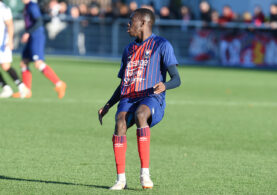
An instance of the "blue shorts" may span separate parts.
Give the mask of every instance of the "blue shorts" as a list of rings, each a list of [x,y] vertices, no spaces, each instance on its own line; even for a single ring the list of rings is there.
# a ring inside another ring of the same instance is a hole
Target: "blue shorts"
[[[24,48],[22,55],[23,60],[24,59],[27,59],[31,61],[43,60],[44,62],[44,55],[45,39],[45,35],[42,33],[34,33],[36,34],[31,34],[27,43]]]
[[[164,115],[165,105],[165,100],[164,96],[160,95],[151,95],[146,97],[132,98],[125,98],[121,99],[118,105],[118,108],[116,113],[115,118],[117,118],[117,115],[121,112],[128,112],[127,126],[129,127],[133,125],[134,123],[134,119],[135,113],[137,109],[140,105],[144,105],[148,106],[151,111],[151,118],[148,122],[149,126],[152,127],[161,121]]]

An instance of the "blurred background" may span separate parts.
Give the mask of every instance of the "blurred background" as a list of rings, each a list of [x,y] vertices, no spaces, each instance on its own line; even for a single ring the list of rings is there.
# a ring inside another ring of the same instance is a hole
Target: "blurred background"
[[[144,7],[151,9],[155,13],[157,20],[153,32],[169,40],[172,44],[180,64],[220,66],[260,67],[265,68],[277,68],[277,27],[277,1],[271,0],[234,0],[231,2],[227,0],[210,0],[206,1],[194,0],[140,0],[136,1],[128,0],[37,0],[44,15],[44,19],[47,35],[46,54],[102,57],[109,58],[120,58],[124,47],[128,44],[131,39],[126,32],[126,25],[131,12],[137,8]],[[24,30],[24,22],[22,19],[22,11],[24,7],[21,0],[4,0],[4,2],[12,8],[15,26],[15,52],[19,52],[23,49],[20,43],[20,37]]]

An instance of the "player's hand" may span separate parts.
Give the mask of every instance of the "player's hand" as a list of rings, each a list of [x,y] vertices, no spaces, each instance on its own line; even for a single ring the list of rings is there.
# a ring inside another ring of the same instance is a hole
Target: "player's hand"
[[[6,46],[11,50],[13,50],[14,45],[13,47],[13,41],[11,40],[9,40]]]
[[[166,90],[166,88],[163,82],[160,82],[153,87],[154,89],[154,94],[159,94]]]
[[[28,40],[30,35],[29,33],[24,33],[21,39],[22,44],[23,43],[27,43]]]
[[[98,111],[98,115],[100,124],[102,125],[102,120],[104,116],[108,113],[109,109],[110,108],[108,104],[105,105],[105,106]]]

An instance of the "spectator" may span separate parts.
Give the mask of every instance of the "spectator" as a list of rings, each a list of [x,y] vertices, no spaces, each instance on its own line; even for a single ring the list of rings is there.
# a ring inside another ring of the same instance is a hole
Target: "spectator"
[[[78,7],[74,6],[70,9],[70,16],[74,19],[75,19],[79,18],[80,14]]]
[[[277,6],[276,4],[272,4],[270,7],[270,26],[275,29],[277,28]]]
[[[67,23],[61,20],[61,19],[66,17],[67,6],[68,5],[64,2],[59,3],[57,0],[51,0],[48,5],[48,12],[51,18],[50,22],[46,24],[46,28],[48,32],[48,36],[50,40],[54,40],[58,34],[64,30],[66,28],[67,24]]]
[[[212,12],[211,17],[212,23],[217,24],[219,23],[219,13],[215,10],[213,11]]]
[[[104,17],[108,18],[112,18],[116,15],[114,15],[112,6],[106,6],[104,9]]]
[[[131,1],[129,4],[129,9],[130,13],[134,12],[138,7],[138,3],[137,5],[136,1]]]
[[[219,23],[222,24],[223,24],[234,21],[235,19],[236,18],[234,13],[229,5],[225,5],[223,8],[222,15],[219,20]]]
[[[265,17],[263,11],[262,13],[262,8],[260,6],[256,6],[254,10],[254,14],[253,21],[256,26],[261,26],[263,22],[264,23],[265,21]]]
[[[68,8],[66,3],[64,2],[60,2],[59,5],[60,3],[59,16],[60,17],[65,18],[67,16],[67,12]]]
[[[82,19],[81,24],[82,27],[86,27],[88,26],[88,22],[87,17],[89,17],[89,12],[87,4],[84,3],[80,3],[78,7],[79,11],[81,17],[86,17]]]
[[[248,12],[245,12],[243,13],[242,22],[246,23],[250,24],[248,23],[252,23],[252,17],[251,13],[247,11]]]
[[[86,4],[82,3],[78,6],[79,8],[80,16],[89,16],[88,6]]]
[[[94,17],[99,17],[100,13],[100,9],[98,5],[99,4],[93,3],[92,3],[89,9],[89,14],[90,16],[96,18]]]
[[[48,5],[49,11],[48,11],[50,16],[53,17],[57,16],[59,13],[60,5],[57,0],[51,0]]]
[[[170,14],[171,15],[173,19],[179,19],[181,16],[180,7],[182,7],[182,0],[170,0],[169,4]]]
[[[121,4],[120,8],[119,9],[119,17],[122,18],[129,18],[130,14],[128,6],[125,4]]]
[[[169,8],[165,6],[161,7],[159,16],[161,20],[162,19],[174,19],[174,18],[171,13]]]
[[[189,8],[188,7],[188,6],[183,5],[180,10],[181,15],[181,19],[184,21],[189,21],[194,19],[194,17],[192,13],[191,13]]]
[[[203,1],[199,4],[200,12],[200,19],[205,22],[211,22],[211,13],[212,13],[210,5],[207,1]]]
[[[113,10],[112,6],[105,6],[107,7],[103,8],[103,17],[108,18],[113,18],[114,16]]]
[[[272,4],[270,7],[270,22],[277,22],[277,5],[276,4]]]

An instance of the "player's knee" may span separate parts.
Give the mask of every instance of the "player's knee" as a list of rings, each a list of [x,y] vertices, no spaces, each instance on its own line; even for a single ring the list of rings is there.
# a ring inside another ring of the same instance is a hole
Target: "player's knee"
[[[27,64],[29,64],[25,61],[21,61],[20,63],[20,67],[23,68],[27,68]]]
[[[43,71],[46,65],[46,64],[39,60],[37,61],[35,61],[35,68],[41,71]]]
[[[122,128],[117,128],[114,133],[115,135],[120,136],[125,136],[127,131],[126,129]]]
[[[126,135],[127,130],[127,126],[125,122],[121,121],[118,121],[116,124],[116,126],[114,134],[118,136],[122,136]]]
[[[142,123],[148,122],[147,121],[147,114],[145,112],[141,111],[137,111],[135,115],[135,120],[137,124]]]
[[[121,136],[126,135],[127,127],[125,119],[125,115],[120,115],[120,113],[117,117],[116,122],[115,134],[119,136]]]
[[[4,71],[8,71],[9,70],[11,66],[10,63],[4,63],[3,65],[2,63],[2,68]]]

